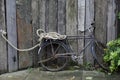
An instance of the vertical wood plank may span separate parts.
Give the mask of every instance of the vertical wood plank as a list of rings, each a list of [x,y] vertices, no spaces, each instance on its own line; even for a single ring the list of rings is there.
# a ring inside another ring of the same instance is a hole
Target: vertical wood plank
[[[80,31],[84,31],[85,25],[85,0],[78,0],[78,35],[80,36],[84,36],[84,33],[80,33]],[[78,39],[78,52],[82,51],[80,50],[83,49],[84,45],[84,39],[80,39],[79,41]],[[83,64],[83,54],[84,52],[80,54],[79,59],[79,64]]]
[[[47,0],[46,7],[47,8],[46,11],[46,25],[47,23],[46,28],[48,32],[57,31],[57,0]],[[47,12],[47,10],[48,10],[48,11]]]
[[[77,0],[67,0],[66,3],[66,33],[69,37],[71,35],[76,36],[77,34]]]
[[[46,0],[39,0],[39,9],[38,7],[39,11],[39,28],[43,29],[44,31],[45,29],[45,4]]]
[[[31,0],[17,0],[17,24],[18,38],[18,48],[23,49],[29,48],[33,46],[32,43],[32,30],[31,19],[32,21],[31,16]],[[29,51],[25,52],[19,52],[19,69],[28,68],[26,67],[32,66],[33,62],[32,55],[33,57],[32,52],[32,51],[27,52]]]
[[[106,37],[107,33],[106,30],[107,32],[107,26],[106,28],[107,24],[107,5],[108,1],[107,3],[108,0],[95,0],[95,28],[96,26],[95,31],[95,35],[96,39],[97,39],[103,43],[106,43],[107,39],[107,35]]]
[[[46,0],[45,5],[45,31],[48,32],[49,22],[49,15],[48,17],[49,13],[49,0]]]
[[[85,21],[85,0],[78,0],[78,30],[83,31],[84,31],[84,29],[85,23],[84,25]]]
[[[116,5],[115,0],[108,0],[108,5],[107,18],[108,16],[107,21],[107,42],[115,39],[116,37],[117,30],[116,29],[115,23],[116,19],[115,21],[116,15],[115,11],[116,9]]]
[[[117,30],[116,29],[117,33],[117,37],[119,37],[120,31],[120,26],[119,28],[120,24],[120,20],[117,16],[116,22]],[[120,11],[120,7],[119,3],[120,5],[120,0],[115,0],[116,6],[117,9],[116,10],[117,15]]]
[[[6,41],[5,43],[4,39],[2,39],[1,35],[0,37],[0,74],[6,72],[7,72],[7,54]],[[6,29],[5,24],[5,9],[4,0],[0,0],[0,29],[6,30],[4,29]]]
[[[17,39],[16,24],[16,0],[6,0],[6,14],[7,18],[6,16],[7,22],[7,27],[8,39],[13,45],[17,47]],[[9,72],[16,71],[18,68],[18,64],[17,51],[14,49],[9,45],[8,46],[8,68]]]
[[[105,44],[106,44],[107,40],[107,13],[108,5],[107,7],[108,3],[108,0],[95,0],[95,38],[99,41]],[[95,62],[95,64],[96,64],[96,63]]]
[[[86,0],[86,4],[85,7],[86,5],[85,9],[86,7],[85,12],[85,17],[86,15],[85,20],[85,29],[87,29],[93,25],[90,24],[94,22],[94,0]],[[85,62],[93,64],[93,58],[90,50],[90,46],[89,45],[87,49],[86,47],[85,54]],[[85,47],[87,45],[90,40],[89,39],[85,39]],[[87,30],[85,33],[85,35],[89,35],[90,34]]]
[[[65,34],[66,28],[65,29],[66,25],[66,19],[65,21],[66,17],[65,18],[66,14],[65,12],[66,8],[66,0],[58,0],[58,27],[57,25],[58,29],[58,33],[63,34]]]
[[[33,45],[37,44],[38,40],[39,37],[36,35],[36,30],[40,28],[41,29],[45,30],[45,10],[46,10],[45,6],[46,0],[32,0],[32,16],[33,22],[32,20],[33,32]],[[37,60],[38,53],[37,55],[38,49],[37,48],[33,50],[34,56],[33,55],[34,59],[34,66],[37,66],[37,62],[38,58]]]
[[[39,3],[39,0],[32,0],[32,5],[31,3],[32,7],[32,19],[33,33],[33,44],[35,44],[37,40],[36,37],[37,39],[36,32],[36,31],[39,27],[39,10],[38,12],[39,8],[39,5],[38,7]]]
[[[71,36],[76,36],[77,34],[77,0],[66,0],[66,35]],[[69,42],[75,52],[77,52],[77,48],[78,44],[77,46],[78,42],[77,40],[70,40],[70,42]]]

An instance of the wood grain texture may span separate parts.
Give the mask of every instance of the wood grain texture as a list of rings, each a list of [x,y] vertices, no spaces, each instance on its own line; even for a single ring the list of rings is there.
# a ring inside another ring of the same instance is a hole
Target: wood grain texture
[[[18,39],[18,48],[23,49],[29,48],[33,46],[32,43],[32,30],[31,19],[32,21],[31,16],[31,0],[19,0],[17,4],[17,25]],[[30,52],[18,52],[19,54],[18,53],[19,57],[19,69],[23,69],[33,65],[33,60],[32,55],[33,57],[32,51],[28,51]]]
[[[108,1],[108,5],[107,18],[107,42],[108,42],[115,39],[117,37],[116,33],[117,34],[116,30],[117,32],[117,29],[115,25],[116,21],[115,17],[116,19],[116,14],[115,9],[116,11],[116,5],[115,0],[110,0]]]
[[[6,14],[7,18],[6,16],[7,21],[6,25],[7,23],[7,26],[8,40],[15,46],[17,47],[17,39],[16,24],[16,1],[14,0],[6,0]],[[18,70],[18,62],[17,51],[14,49],[9,45],[8,46],[8,71],[10,72]]]
[[[58,0],[58,23],[57,30],[58,28],[58,33],[63,34],[67,33],[66,32],[66,0]]]
[[[41,29],[46,30],[45,27],[45,13],[46,7],[45,9],[46,5],[45,7],[46,0],[32,0],[32,16],[33,22],[32,20],[33,32],[33,45],[37,44],[38,42],[38,38],[39,38],[36,34],[36,30],[40,28]],[[37,48],[33,50],[34,55],[33,56],[34,61],[33,59],[34,63],[33,61],[34,65],[34,66],[38,66],[37,59],[38,61],[38,56],[37,51],[38,53],[38,48]]]
[[[85,11],[85,29],[87,29],[93,25],[91,25],[94,21],[94,0],[86,0]],[[94,63],[94,62],[91,52],[90,47],[92,46],[88,46],[88,48],[86,48],[85,53],[85,59],[84,57],[85,61],[85,62],[90,63]],[[85,39],[85,47],[89,42],[90,40],[89,39]],[[89,35],[90,34],[87,30],[85,33],[85,35]]]
[[[120,24],[120,20],[117,16],[116,20],[116,24],[117,28],[116,33],[117,31],[117,37],[119,37],[120,31],[120,26],[119,28]],[[120,13],[120,7],[119,3],[120,5],[120,0],[115,0],[116,6],[116,15],[119,11]]]
[[[31,2],[32,8],[32,20],[33,34],[33,45],[35,45],[36,44],[38,40],[38,36],[36,34],[36,30],[39,29],[39,0],[32,0],[32,4]],[[37,48],[33,50],[33,65],[36,66],[37,66]],[[41,1],[42,0],[40,0],[40,1]]]
[[[46,3],[46,16],[45,14],[46,18],[46,25],[47,23],[46,28],[47,32],[57,31],[57,0],[47,0]]]
[[[83,0],[78,0],[78,30],[83,31],[84,31],[84,30],[85,26],[84,28],[85,24],[85,2],[87,1]]]
[[[0,74],[6,72],[7,72],[7,54],[6,41],[5,43],[4,39],[2,39],[1,35],[0,37]],[[0,29],[6,30],[4,29],[6,29],[5,24],[5,9],[4,0],[0,0]]]
[[[78,0],[78,35],[80,36],[84,36],[84,33],[80,33],[80,31],[84,31],[85,25],[85,0]],[[84,47],[84,39],[80,39],[79,41],[78,39],[78,52],[80,52]],[[83,60],[84,56],[83,58],[84,53],[84,52],[80,54],[79,59],[79,64],[83,64]]]
[[[39,13],[39,28],[45,30],[45,6],[46,0],[39,0],[39,9],[38,7],[39,11],[38,9]]]
[[[77,25],[77,0],[66,0],[66,35],[71,36],[76,36],[77,34],[77,28],[78,30]],[[70,40],[70,42],[69,42],[72,47],[72,48],[76,53],[77,51],[77,49],[78,47],[77,48],[78,44],[77,46],[78,42],[77,40]]]
[[[107,35],[106,37],[107,33],[107,5],[108,1],[107,3],[108,0],[95,0],[95,28],[96,26],[95,31],[95,36],[97,39],[103,43],[106,43],[107,39]]]

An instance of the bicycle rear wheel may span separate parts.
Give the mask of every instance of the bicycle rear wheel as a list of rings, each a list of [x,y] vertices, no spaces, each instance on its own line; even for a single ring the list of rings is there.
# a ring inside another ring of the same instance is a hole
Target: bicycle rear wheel
[[[95,64],[94,64],[96,68],[99,68],[100,67],[107,71],[108,71],[108,65],[104,62],[103,58],[104,56],[104,50],[106,46],[105,47],[102,43],[98,42],[93,42],[91,46],[91,48],[92,54],[95,60]],[[97,64],[98,64],[98,65],[97,66]]]
[[[53,42],[48,41],[43,44],[39,50],[38,55],[39,53],[39,60],[42,67],[46,70],[53,71],[57,71],[61,70],[65,67],[66,67],[68,61],[68,57],[60,55],[63,54],[65,54],[69,52],[68,48],[67,47],[63,42],[59,41],[55,40],[57,41],[51,41]],[[57,55],[59,56],[56,56]]]

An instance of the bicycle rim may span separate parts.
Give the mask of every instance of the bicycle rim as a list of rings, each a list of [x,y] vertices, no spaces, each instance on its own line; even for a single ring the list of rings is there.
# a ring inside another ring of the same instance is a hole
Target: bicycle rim
[[[67,46],[63,43],[59,41],[52,41],[52,46],[50,42],[43,43],[45,44],[41,47],[40,51],[39,55],[40,53],[39,59],[41,62],[40,63],[42,67],[46,70],[53,71],[57,71],[61,70],[65,67],[66,67],[68,61],[68,57],[63,56],[59,56],[55,57],[56,54],[63,54],[64,52],[64,54],[68,52]],[[48,61],[43,62],[41,61],[46,60]]]
[[[97,42],[95,43],[94,41],[91,46],[91,48],[92,54],[95,60],[94,66],[96,67],[94,68],[100,68],[100,67],[105,70],[108,71],[108,66],[104,61],[103,59],[104,55],[104,50],[105,46],[104,48],[103,45],[101,43]]]

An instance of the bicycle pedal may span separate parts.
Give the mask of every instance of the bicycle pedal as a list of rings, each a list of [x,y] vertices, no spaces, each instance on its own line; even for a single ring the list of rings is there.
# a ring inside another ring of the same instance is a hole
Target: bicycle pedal
[[[78,57],[74,55],[71,56],[71,57],[73,61],[77,62]]]

